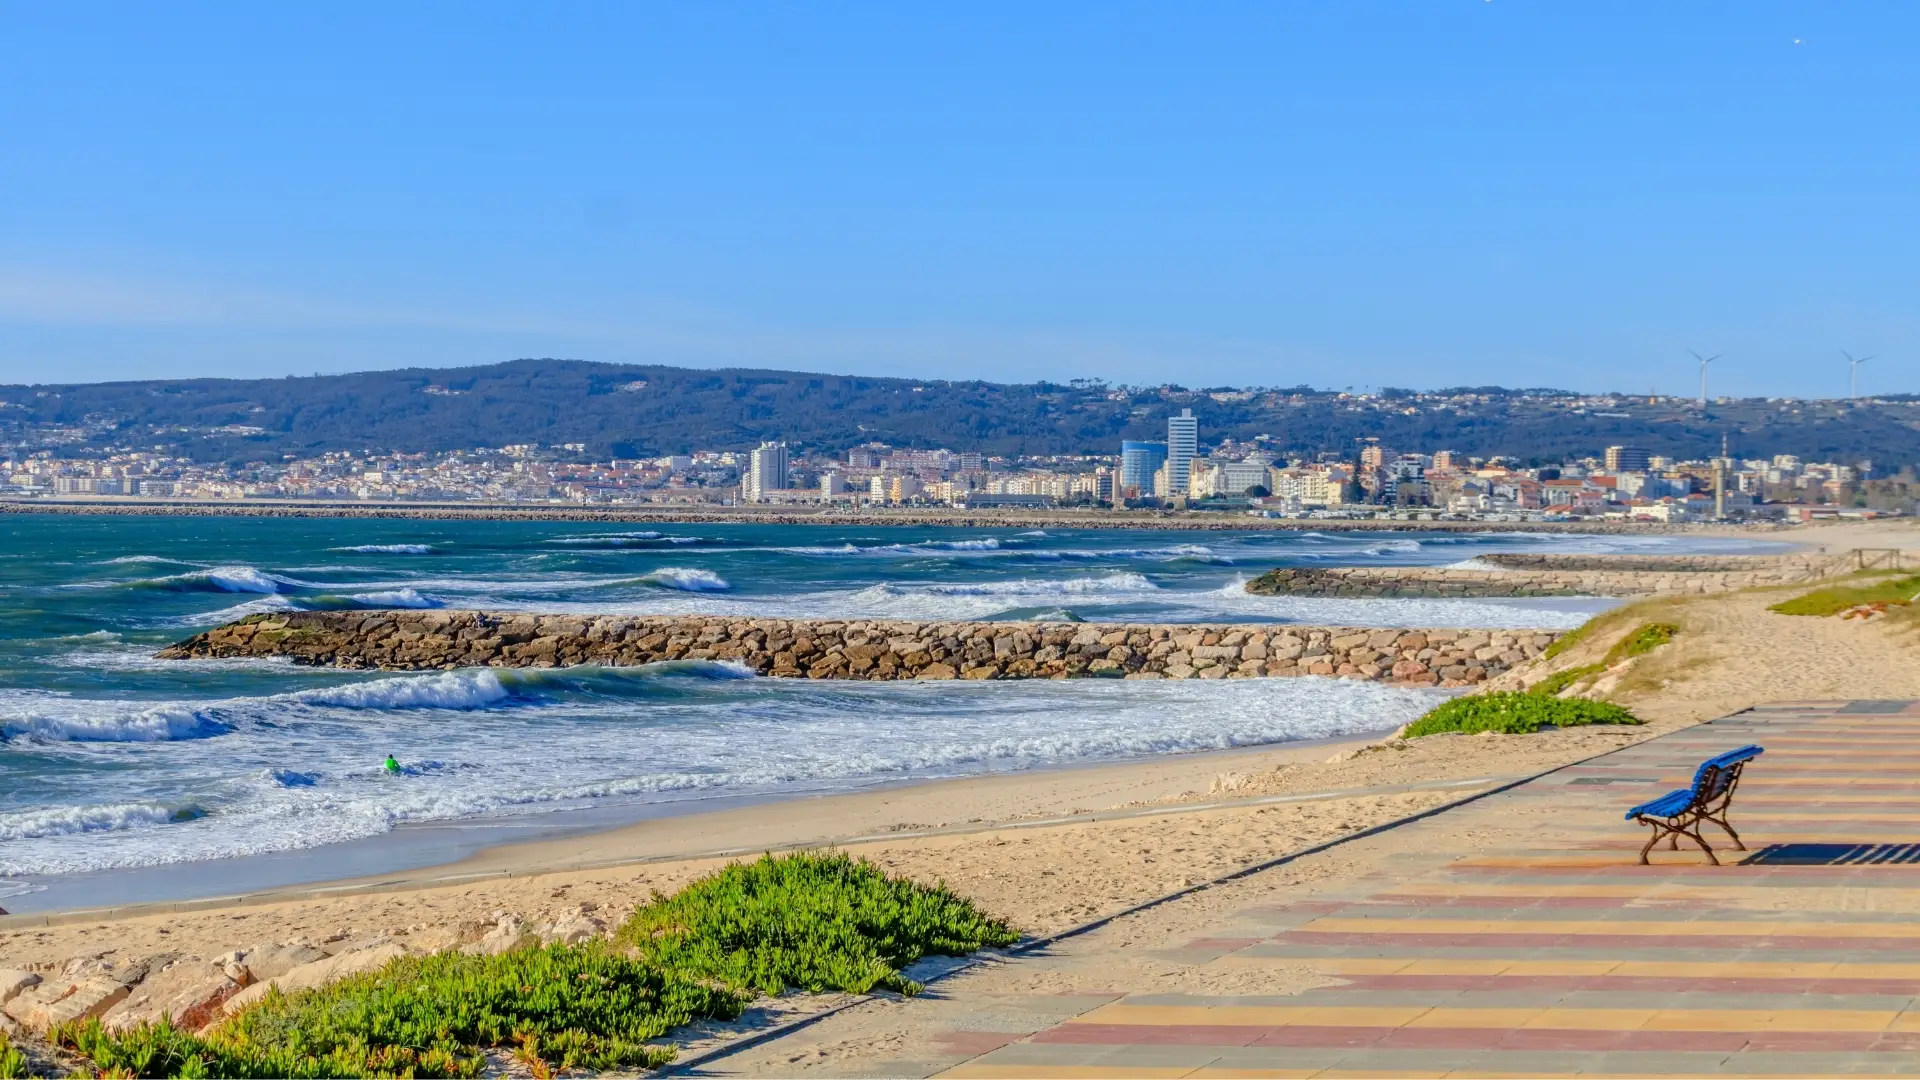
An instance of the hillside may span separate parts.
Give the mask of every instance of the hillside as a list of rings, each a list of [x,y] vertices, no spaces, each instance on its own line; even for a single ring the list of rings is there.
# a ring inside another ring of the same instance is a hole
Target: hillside
[[[1790,453],[1814,460],[1872,458],[1879,473],[1920,461],[1920,402],[1892,398],[1870,403],[1740,401],[1717,404],[1706,414],[1675,399],[1577,397],[1557,391],[1480,388],[1417,394],[1402,390],[1359,402],[1314,389],[1185,391],[1175,387],[1122,391],[1097,384],[1008,384],[881,378],[741,369],[708,370],[531,358],[481,367],[400,370],[262,380],[164,380],[74,385],[0,385],[0,438],[17,447],[60,446],[63,453],[119,447],[155,448],[204,460],[257,460],[281,454],[364,448],[410,452],[523,443],[584,443],[590,456],[638,456],[703,448],[741,448],[779,437],[803,449],[836,451],[871,440],[1009,454],[1112,453],[1122,438],[1161,438],[1168,413],[1190,406],[1201,419],[1203,441],[1271,435],[1276,448],[1301,452],[1353,451],[1356,438],[1376,436],[1392,447],[1554,460],[1624,442],[1685,458],[1716,453],[1723,430],[1743,457]]]

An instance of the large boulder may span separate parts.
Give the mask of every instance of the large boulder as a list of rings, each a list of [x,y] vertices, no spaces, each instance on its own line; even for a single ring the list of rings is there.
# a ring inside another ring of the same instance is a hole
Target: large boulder
[[[224,1013],[230,1016],[263,999],[273,988],[287,994],[316,988],[331,982],[382,967],[393,960],[409,954],[407,947],[394,943],[385,943],[362,949],[341,953],[322,960],[295,967],[281,975],[249,986],[227,999],[223,1007]]]
[[[179,1027],[197,1031],[221,1017],[223,1004],[243,988],[243,981],[233,978],[226,965],[191,956],[175,960],[152,972],[131,990],[127,997],[101,1015],[102,1025],[111,1031],[123,1031],[168,1017]]]
[[[62,1023],[99,1017],[128,996],[130,987],[105,975],[90,975],[75,982],[64,978],[39,984],[19,993],[0,1008],[8,1016],[30,1031],[41,1033]]]

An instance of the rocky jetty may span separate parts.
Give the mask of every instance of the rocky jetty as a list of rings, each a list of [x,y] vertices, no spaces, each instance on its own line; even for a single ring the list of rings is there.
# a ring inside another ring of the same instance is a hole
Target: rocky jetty
[[[289,657],[297,663],[359,669],[422,670],[485,666],[547,668],[580,665],[633,666],[672,661],[724,661],[772,677],[870,680],[1005,679],[1081,677],[1203,679],[1320,675],[1429,686],[1471,686],[1536,657],[1559,635],[1532,630],[1390,629],[1280,625],[1179,625],[1034,622],[934,622],[752,619],[711,616],[601,616],[404,610],[262,614],[222,626],[160,651],[159,659]]]
[[[1704,594],[1746,588],[1806,583],[1853,569],[1853,556],[1635,556],[1491,554],[1451,566],[1288,567],[1271,570],[1247,584],[1250,593],[1355,597],[1483,597],[1584,596],[1625,597]]]

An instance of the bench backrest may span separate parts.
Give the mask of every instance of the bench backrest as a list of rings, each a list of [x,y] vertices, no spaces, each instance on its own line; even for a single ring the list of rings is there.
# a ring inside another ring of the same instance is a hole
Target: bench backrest
[[[1743,765],[1764,752],[1762,746],[1750,745],[1709,758],[1698,767],[1692,787],[1695,804],[1706,803],[1724,796],[1736,781]]]

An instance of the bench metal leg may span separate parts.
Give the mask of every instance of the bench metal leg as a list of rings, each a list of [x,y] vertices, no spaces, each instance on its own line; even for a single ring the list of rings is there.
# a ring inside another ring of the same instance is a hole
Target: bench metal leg
[[[1659,841],[1663,835],[1660,831],[1658,824],[1648,819],[1642,818],[1642,822],[1652,827],[1653,833],[1640,852],[1639,865],[1649,865],[1649,852]]]
[[[1707,856],[1712,864],[1716,866],[1721,865],[1715,853],[1700,834],[1697,819],[1693,825],[1693,830],[1689,832],[1684,829],[1678,830],[1693,840]]]
[[[1725,831],[1731,839],[1735,848],[1742,851],[1747,850],[1737,834],[1724,819],[1703,814],[1701,816],[1704,820],[1711,821]]]
[[[1648,854],[1660,840],[1665,839],[1669,841],[1669,850],[1677,851],[1679,837],[1684,835],[1695,842],[1707,856],[1714,866],[1722,865],[1713,850],[1699,833],[1698,818],[1693,821],[1693,828],[1691,832],[1683,825],[1644,817],[1639,820],[1653,829],[1653,834],[1642,848],[1639,864],[1650,865]],[[1740,843],[1735,836],[1736,847]],[[1725,828],[1724,823],[1715,822]]]

